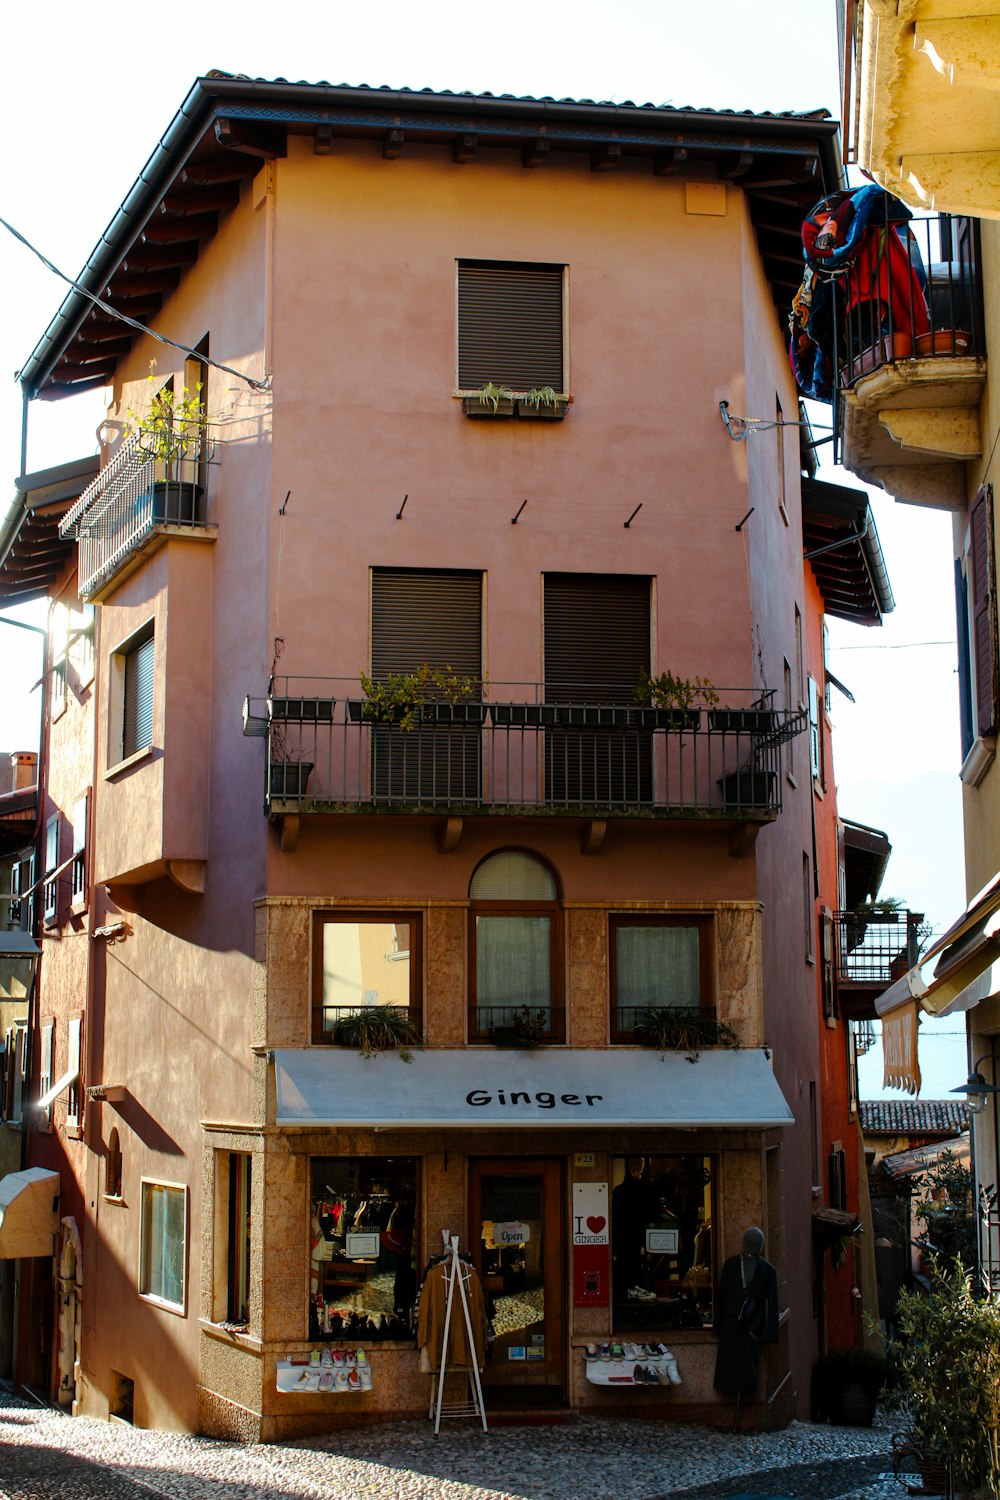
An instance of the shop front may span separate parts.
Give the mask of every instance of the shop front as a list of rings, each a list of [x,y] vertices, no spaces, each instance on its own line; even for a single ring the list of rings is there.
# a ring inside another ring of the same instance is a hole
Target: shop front
[[[392,1054],[371,1060],[340,1050],[299,1049],[274,1052],[275,1128],[268,1147],[263,1263],[264,1345],[261,1437],[274,1437],[385,1418],[426,1415],[437,1350],[414,1346],[415,1302],[448,1234],[457,1235],[486,1312],[481,1381],[487,1412],[563,1408],[691,1420],[729,1420],[711,1384],[714,1365],[713,1298],[723,1260],[737,1248],[747,1223],[761,1223],[776,1244],[780,1137],[792,1118],[763,1050],[707,1050],[693,1063],[681,1054],[626,1050],[429,1050],[404,1063]],[[661,1344],[676,1357],[671,1379]]]

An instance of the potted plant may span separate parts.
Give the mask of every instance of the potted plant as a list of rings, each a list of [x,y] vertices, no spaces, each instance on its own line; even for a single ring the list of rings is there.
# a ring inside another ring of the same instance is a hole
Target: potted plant
[[[722,789],[724,805],[733,809],[769,809],[776,806],[777,781],[774,771],[757,769],[750,765],[745,765],[720,779],[719,784]]]
[[[562,420],[566,415],[568,408],[568,398],[560,395],[550,385],[530,389],[517,397],[517,410],[519,418],[556,421]]]
[[[774,732],[778,716],[773,708],[761,702],[746,708],[720,707],[710,707],[709,718],[711,729],[727,732],[745,732],[761,734]]]
[[[718,1021],[714,1014],[693,1009],[667,1006],[648,1006],[636,1014],[633,1031],[636,1041],[641,1045],[662,1052],[684,1050],[690,1062],[695,1062],[704,1047],[725,1047],[738,1051],[742,1045],[736,1032],[725,1023]]]
[[[513,392],[505,385],[489,381],[474,395],[463,398],[463,411],[466,416],[491,418],[504,417],[513,417],[515,408]]]
[[[548,1029],[548,1021],[547,1012],[541,1008],[533,1008],[525,1004],[514,1009],[507,1023],[489,1027],[489,1035],[495,1045],[522,1048],[530,1048],[536,1046],[544,1040]]]
[[[282,722],[268,719],[269,745],[269,796],[271,801],[301,801],[305,795],[309,778],[316,762],[295,757],[288,754]]]
[[[884,1357],[868,1348],[847,1347],[831,1349],[812,1366],[812,1404],[814,1420],[828,1420],[832,1425],[871,1427],[880,1395],[889,1375],[889,1366]]]
[[[414,1048],[420,1048],[422,1044],[421,1034],[404,1009],[392,1004],[374,1004],[363,1006],[344,1015],[336,1023],[333,1029],[333,1040],[341,1045],[356,1047],[363,1058],[371,1059],[379,1053],[396,1050],[403,1062],[411,1062]]]
[[[888,1347],[899,1377],[901,1398],[912,1422],[912,1445],[923,1464],[949,1467],[958,1495],[979,1492],[994,1497],[1000,1484],[998,1433],[1000,1426],[1000,1304],[973,1284],[973,1276],[957,1259],[949,1266],[932,1261],[930,1290],[905,1289],[900,1292],[897,1313],[898,1334]]]
[[[348,700],[348,716],[356,722],[364,720],[393,725],[407,733],[420,722],[483,724],[487,707],[482,701],[485,685],[482,680],[459,675],[448,664],[443,668],[432,668],[426,661],[415,673],[389,673],[379,681],[362,672],[358,673],[365,696],[363,700]]]
[[[718,703],[719,697],[713,685],[708,679],[697,676],[691,679],[682,678],[667,670],[653,677],[645,668],[640,675],[633,692],[634,701],[642,706],[632,711],[633,722],[640,728],[665,728],[675,730],[697,730],[700,724],[700,709],[694,706],[699,702],[711,707]]]
[[[204,489],[197,477],[197,466],[203,454],[210,418],[201,399],[201,385],[199,381],[192,389],[185,386],[179,394],[170,386],[163,386],[153,394],[146,410],[139,415],[130,407],[129,414],[138,435],[138,451],[154,465],[154,481],[141,499],[151,496],[151,515],[154,523],[204,524]],[[148,384],[155,384],[156,360],[150,362]]]

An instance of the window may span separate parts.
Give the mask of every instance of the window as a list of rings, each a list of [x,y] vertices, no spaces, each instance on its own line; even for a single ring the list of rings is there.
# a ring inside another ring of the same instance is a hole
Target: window
[[[410,1157],[316,1157],[312,1158],[309,1228],[310,1282],[308,1305],[309,1338],[412,1338],[407,1319],[416,1299],[416,1272],[412,1262],[412,1245],[420,1243],[416,1211],[420,1200],[418,1162]]]
[[[477,261],[458,262],[458,390],[476,392],[489,383],[521,392],[548,387],[560,395],[566,392],[563,331],[564,271],[563,265]]]
[[[60,817],[58,813],[48,819],[46,825],[45,856],[46,856],[45,873],[46,877],[43,886],[43,921],[49,925],[54,924],[58,918],[58,877],[54,872],[59,868],[59,849]]]
[[[184,1310],[186,1267],[186,1215],[187,1189],[182,1186],[165,1184],[144,1179],[141,1186],[141,1207],[139,1292],[141,1296],[175,1309]]]
[[[716,1257],[713,1228],[713,1192],[715,1169],[714,1159],[698,1154],[612,1157],[611,1223],[613,1332],[687,1327],[696,1328],[711,1323]]]
[[[788,717],[800,706],[793,686],[792,671],[790,663],[785,659],[783,663],[783,673],[784,707]],[[785,742],[785,769],[787,776],[794,781],[795,769],[795,758],[794,754],[795,736],[791,734]]]
[[[545,695],[548,702],[575,705],[582,720],[584,706],[635,705],[634,693],[641,674],[650,670],[650,621],[651,579],[645,575],[546,574],[544,578],[544,639]],[[551,730],[545,737],[546,796],[551,803],[593,806],[631,806],[652,800],[652,733],[632,729],[618,733],[584,728]]]
[[[122,1193],[123,1159],[118,1128],[112,1128],[110,1135],[106,1153],[105,1184],[104,1196],[115,1200],[121,1199]]]
[[[387,912],[345,913],[318,913],[314,928],[314,957],[313,1042],[335,1042],[338,1020],[369,1005],[395,1005],[405,1010],[418,1031],[421,1025],[422,970],[420,917],[415,914]]]
[[[482,574],[472,570],[373,569],[372,577],[372,678],[384,682],[390,675],[417,673],[425,663],[433,668],[450,669],[456,677],[473,682],[480,697],[482,670]],[[372,777],[374,796],[404,802],[427,800],[473,802],[480,800],[482,735],[479,726],[448,725],[420,724],[406,731],[376,724],[371,731]]]
[[[111,717],[109,726],[108,763],[113,766],[151,745],[153,736],[155,641],[153,620],[149,620],[110,656]]]
[[[822,780],[823,774],[823,744],[820,711],[820,691],[817,682],[810,676],[808,680],[808,700],[810,751],[810,769],[812,778]]]
[[[786,527],[789,526],[790,522],[786,506],[785,479],[785,461],[784,416],[780,400],[776,392],[775,399],[775,422],[777,481],[776,490],[779,513]]]
[[[689,1016],[709,1013],[712,999],[711,943],[712,923],[708,917],[639,915],[611,917],[609,943],[612,1014],[612,1041],[633,1041],[646,1010],[670,1009]]]
[[[963,756],[967,756],[977,739],[991,739],[1000,727],[1000,683],[998,675],[995,545],[992,486],[986,485],[980,491],[971,507],[964,556],[956,566],[956,584],[958,600],[960,690]]]
[[[811,869],[811,862],[808,853],[802,852],[802,872],[804,939],[804,956],[807,963],[814,963],[814,922],[815,918],[814,905],[815,894]]]
[[[73,1018],[68,1021],[67,1030],[68,1053],[67,1058],[67,1076],[69,1080],[67,1087],[66,1128],[70,1131],[78,1131],[80,1127],[80,1108],[81,1086],[80,1076],[82,1019]]]
[[[73,911],[79,911],[85,909],[87,898],[87,861],[86,856],[89,802],[89,792],[75,802],[73,814],[73,860],[71,874]]]
[[[39,1087],[39,1098],[46,1098],[52,1087],[54,1067],[54,1022],[41,1026],[40,1039]],[[50,1103],[43,1111],[39,1111],[40,1128],[46,1130],[50,1128],[52,1117],[52,1107]]]
[[[563,1040],[564,1031],[561,972],[561,915],[555,878],[540,858],[511,849],[490,856],[475,870],[470,887],[470,1033],[474,1039],[506,1042]]]
[[[251,1157],[249,1153],[234,1152],[229,1154],[229,1172],[227,1258],[227,1318],[230,1322],[245,1325],[249,1323],[250,1285],[251,1216]]]
[[[3,1070],[2,1117],[8,1124],[20,1125],[21,1119],[25,1062],[26,1020],[19,1020],[7,1029],[4,1035]]]

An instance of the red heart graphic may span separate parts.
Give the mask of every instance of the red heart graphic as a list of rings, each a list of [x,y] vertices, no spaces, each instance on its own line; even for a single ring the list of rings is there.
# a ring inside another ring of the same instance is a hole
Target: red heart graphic
[[[601,1216],[589,1216],[587,1219],[587,1227],[592,1233],[597,1234],[605,1227],[606,1221],[605,1217]]]

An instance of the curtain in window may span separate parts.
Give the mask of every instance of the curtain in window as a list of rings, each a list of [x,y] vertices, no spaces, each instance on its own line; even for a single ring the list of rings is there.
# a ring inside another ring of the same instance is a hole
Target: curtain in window
[[[701,1002],[700,987],[700,944],[698,928],[674,926],[624,926],[618,927],[616,934],[617,976],[617,1002],[624,1024],[631,1026],[631,1011],[648,1007],[698,1008]]]
[[[481,915],[476,917],[476,994],[481,1026],[512,1024],[514,1010],[523,1006],[545,1010],[547,1020],[551,1003],[550,946],[550,918],[542,915]]]

